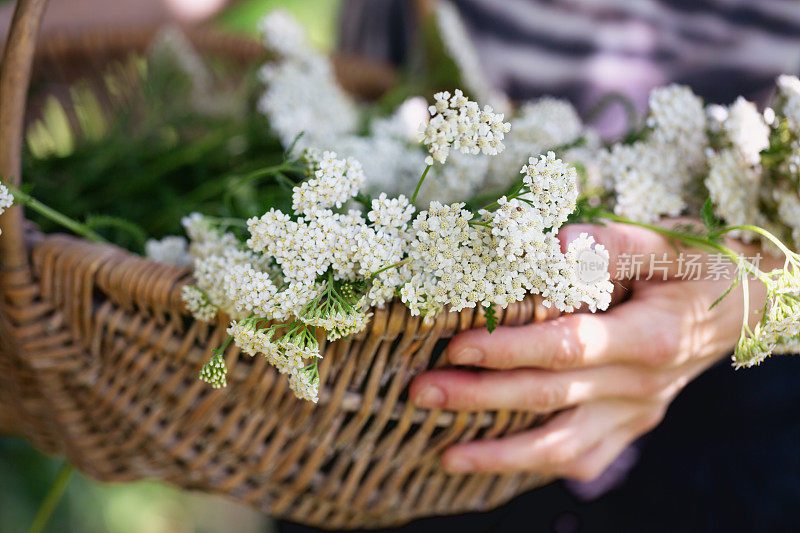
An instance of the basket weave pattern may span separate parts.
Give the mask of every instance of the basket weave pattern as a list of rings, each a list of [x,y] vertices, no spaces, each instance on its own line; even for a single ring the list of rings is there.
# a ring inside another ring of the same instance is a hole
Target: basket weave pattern
[[[398,302],[376,312],[368,328],[356,337],[327,344],[321,337],[320,404],[298,401],[283,378],[261,358],[242,357],[234,347],[227,352],[228,388],[215,391],[197,379],[198,371],[227,334],[224,320],[210,326],[191,320],[181,301],[181,288],[192,279],[185,269],[157,264],[114,247],[61,235],[43,236],[24,222],[18,206],[0,217],[3,233],[0,237],[0,429],[24,435],[42,450],[63,454],[81,470],[98,479],[116,482],[155,477],[182,487],[226,495],[276,516],[328,528],[380,527],[399,524],[420,516],[489,509],[544,481],[536,475],[446,475],[439,466],[439,453],[453,442],[516,433],[540,422],[537,414],[504,412],[467,413],[417,409],[407,401],[407,388],[414,375],[444,363],[440,355],[446,340],[457,332],[484,324],[481,312],[444,313],[427,325]],[[0,172],[18,177],[23,119],[24,99],[29,75],[15,66],[26,65],[29,73],[43,0],[20,0],[0,78]],[[537,297],[531,297],[498,314],[502,324],[515,325],[553,317]]]

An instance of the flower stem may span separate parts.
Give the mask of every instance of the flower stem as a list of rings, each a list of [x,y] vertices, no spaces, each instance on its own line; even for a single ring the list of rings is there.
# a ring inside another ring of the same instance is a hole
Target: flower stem
[[[301,171],[298,167],[290,162],[285,161],[280,164],[256,170],[246,175],[239,178],[225,191],[224,199],[227,203],[239,189],[240,190],[246,185],[250,183],[266,177],[270,177],[274,179],[276,183],[288,189],[292,188],[297,185],[283,173],[286,171]]]
[[[787,258],[793,258],[796,254],[790,250],[778,239],[768,231],[756,226],[750,225],[741,225],[725,228],[721,233],[725,233],[736,230],[741,230],[750,231],[761,235],[776,245]]]
[[[86,225],[61,213],[42,203],[16,187],[12,183],[5,184],[17,202],[33,210],[48,219],[93,242],[105,244],[109,244],[109,242]]]
[[[212,350],[212,358],[217,355],[223,355],[225,351],[231,342],[233,338],[231,335],[228,335],[226,339],[222,345],[218,348]]]
[[[710,251],[718,252],[727,256],[735,263],[739,261],[739,255],[729,248],[714,242],[709,239],[700,236],[683,233],[654,225],[640,222],[636,222],[609,212],[602,212],[599,217],[617,222],[640,227],[650,230],[692,246]]]
[[[415,190],[411,199],[411,203],[414,204],[423,183],[428,173],[432,166],[433,165],[427,165],[421,176],[420,180],[419,180]]]
[[[396,268],[408,263],[410,260],[410,258],[406,258],[389,266],[384,267],[370,275],[370,278],[373,278],[383,272],[393,268]]]
[[[749,291],[749,283],[748,278],[746,274],[742,275],[741,274],[743,297],[743,318],[742,331],[740,337],[745,335],[745,332],[749,330],[749,300],[750,296]]]
[[[64,493],[74,468],[70,463],[65,461],[61,467],[53,484],[49,490],[38,510],[28,530],[28,533],[41,533],[48,523],[53,513]]]
[[[248,226],[246,220],[230,217],[216,217],[204,215],[203,218],[217,225],[227,227],[235,226],[244,227]]]
[[[512,191],[505,195],[507,200],[509,201],[517,198],[526,192],[522,189],[524,189],[524,183],[521,179],[519,183],[515,185]],[[499,201],[495,201],[479,209],[479,212],[485,210],[490,211],[496,208],[500,205]],[[527,203],[530,203],[530,201],[525,199],[521,199]]]

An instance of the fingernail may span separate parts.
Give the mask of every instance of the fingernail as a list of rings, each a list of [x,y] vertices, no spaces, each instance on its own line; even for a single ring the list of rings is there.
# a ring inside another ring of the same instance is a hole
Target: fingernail
[[[416,397],[415,404],[421,407],[437,408],[443,406],[445,402],[445,395],[441,388],[434,386],[426,386]]]
[[[483,354],[480,350],[473,348],[465,348],[454,355],[451,361],[456,364],[469,365],[475,365],[479,363],[483,360]]]
[[[474,471],[474,464],[472,460],[466,457],[459,455],[448,457],[444,465],[445,469],[446,470],[452,473],[464,473]]]

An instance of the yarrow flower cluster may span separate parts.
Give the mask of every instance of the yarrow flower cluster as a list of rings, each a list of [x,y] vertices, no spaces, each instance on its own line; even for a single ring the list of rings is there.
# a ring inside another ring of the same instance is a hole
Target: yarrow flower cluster
[[[182,290],[182,298],[187,309],[196,319],[205,322],[209,322],[215,318],[219,310],[219,308],[211,303],[208,297],[199,287],[192,285],[185,285]]]
[[[753,103],[739,97],[733,105],[726,107],[717,105],[709,108],[710,129],[714,140],[715,148],[707,150],[708,162],[708,173],[704,182],[714,206],[715,213],[731,225],[763,223],[759,205],[759,198],[762,187],[762,172],[760,152],[769,147],[769,127]],[[747,232],[733,232],[732,235],[748,241],[755,237]]]
[[[188,241],[183,236],[167,236],[160,240],[150,239],[145,243],[145,256],[157,262],[170,265],[185,266],[189,266],[191,262],[191,258],[188,252]]]
[[[730,107],[714,106],[709,107],[711,149],[708,150],[708,173],[704,183],[712,201],[715,213],[731,226],[756,225],[766,228],[783,240],[800,247],[800,172],[800,79],[785,75],[778,78],[778,92],[774,108],[767,108],[761,114],[754,104],[740,97]],[[762,237],[753,231],[737,230],[730,233],[747,241]],[[778,251],[769,240],[761,240],[766,249],[773,252]]]
[[[313,215],[318,209],[339,208],[358,193],[363,186],[365,180],[363,170],[359,162],[351,158],[346,160],[337,160],[335,152],[325,152],[318,158],[314,154],[312,164],[314,177],[294,189],[292,207],[297,214]]]
[[[702,102],[689,88],[677,84],[653,90],[650,96],[650,115],[647,121],[648,131],[643,139],[631,144],[617,143],[600,155],[600,169],[609,189],[614,192],[615,210],[617,214],[638,222],[653,222],[664,216],[678,216],[685,209],[692,190],[691,184],[701,173],[705,165],[705,149],[707,145],[707,124]]]
[[[324,143],[328,140],[354,131],[358,124],[358,113],[355,104],[344,92],[336,81],[331,66],[326,59],[310,56],[301,61],[288,58],[282,62],[266,64],[258,75],[267,88],[258,103],[258,110],[269,117],[272,129],[276,132],[284,145],[288,147],[297,141],[295,145],[299,149],[316,146]]]
[[[258,103],[258,110],[269,117],[271,126],[286,147],[296,144],[299,151],[355,131],[359,120],[357,106],[336,81],[331,63],[326,57],[310,48],[304,31],[286,11],[276,10],[267,15],[259,24],[264,44],[268,51],[276,55],[276,59],[263,66],[258,76],[267,87]]]
[[[758,111],[755,105],[740,96],[730,108],[725,119],[722,124],[724,132],[731,144],[740,154],[748,165],[760,165],[760,153],[769,147],[769,127],[765,122],[764,117]]]
[[[715,206],[715,212],[732,225],[752,224],[756,222],[759,214],[758,201],[761,186],[760,171],[747,164],[742,155],[736,149],[728,148],[717,152],[711,151],[708,158],[709,170],[705,182],[710,197]]]
[[[324,328],[330,341],[360,332],[368,325],[371,307],[382,307],[405,280],[395,271],[378,272],[381,268],[402,261],[408,223],[415,210],[406,197],[388,198],[385,194],[371,202],[372,209],[364,215],[357,210],[339,211],[348,200],[357,195],[364,179],[360,165],[354,159],[338,159],[334,152],[310,153],[306,155],[310,178],[294,188],[292,215],[274,209],[247,221],[250,237],[245,244],[217,227],[214,220],[195,215],[186,218],[184,224],[191,239],[196,285],[183,289],[186,306],[197,318],[207,320],[221,310],[235,321],[229,332],[238,348],[252,355],[260,352],[279,370],[290,375],[290,382],[300,397],[316,399],[316,360],[306,363],[312,353],[319,356],[313,328]]]
[[[6,186],[0,183],[0,213],[1,215],[4,211],[12,206],[14,201],[14,198]],[[2,230],[0,227],[0,234],[2,234]]]
[[[433,165],[434,160],[445,164],[451,148],[466,154],[478,154],[495,155],[503,151],[504,146],[502,141],[511,128],[510,123],[503,122],[503,114],[494,113],[493,109],[488,105],[481,109],[478,104],[466,98],[461,90],[456,90],[452,96],[446,91],[434,94],[435,104],[428,108],[432,119],[420,129],[420,139],[428,148],[430,155],[426,159],[426,165]]]
[[[200,379],[208,383],[214,388],[218,389],[227,386],[227,379],[226,381],[227,372],[224,359],[222,353],[216,353],[207,364],[204,364],[200,372]]]
[[[735,367],[739,368],[756,366],[772,354],[798,353],[800,346],[800,255],[784,249],[787,254],[787,263],[785,267],[768,273],[755,272],[757,279],[766,285],[767,292],[767,300],[761,312],[761,317],[753,331],[745,324],[744,329],[747,335],[742,335],[732,358]]]
[[[258,23],[258,29],[266,49],[283,58],[303,61],[314,55],[308,46],[306,33],[300,25],[286,10],[276,9],[264,16]]]
[[[389,233],[393,233],[398,235],[406,228],[414,213],[415,209],[404,195],[390,199],[384,192],[377,199],[373,199],[371,203],[371,210],[368,214],[368,218],[371,223]]]
[[[575,208],[578,195],[577,186],[577,174],[574,168],[555,158],[554,152],[548,152],[546,156],[531,157],[527,165],[522,168],[523,182],[526,193],[520,196],[523,201],[539,212],[542,219],[542,223],[545,228],[558,228],[564,223]]]
[[[511,198],[503,197],[497,201],[496,210],[482,210],[477,218],[460,203],[445,205],[435,201],[414,220],[409,255],[410,262],[402,268],[411,278],[400,290],[401,298],[414,315],[433,316],[448,305],[453,312],[469,307],[498,305],[504,308],[513,302],[522,300],[530,292],[544,296],[546,305],[552,305],[563,311],[571,311],[583,304],[593,309],[605,309],[610,302],[611,284],[607,278],[583,282],[577,278],[577,264],[562,253],[556,231],[575,207],[577,192],[575,169],[567,166],[551,153],[540,158],[531,158],[529,164],[521,170],[524,175],[518,190]],[[592,251],[594,242],[586,239],[581,250],[573,249],[573,256],[583,250]],[[604,250],[601,246],[595,250],[601,256]]]

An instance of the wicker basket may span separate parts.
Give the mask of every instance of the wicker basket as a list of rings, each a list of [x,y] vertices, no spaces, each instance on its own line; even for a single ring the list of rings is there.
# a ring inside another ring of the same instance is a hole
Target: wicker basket
[[[277,517],[326,528],[382,527],[400,524],[421,516],[490,509],[544,482],[536,475],[447,475],[439,468],[439,453],[453,442],[516,433],[540,422],[536,414],[505,412],[472,413],[417,409],[407,401],[407,388],[414,375],[436,365],[444,345],[456,332],[483,324],[479,312],[445,313],[426,326],[399,302],[377,312],[368,329],[358,337],[322,345],[320,404],[316,406],[295,399],[286,382],[263,360],[228,352],[229,386],[218,392],[197,380],[198,369],[225,336],[225,324],[207,325],[190,320],[180,299],[181,287],[192,280],[187,270],[156,264],[113,246],[98,245],[65,235],[42,235],[24,221],[21,207],[13,207],[0,220],[0,428],[23,435],[44,451],[62,454],[88,475],[107,482],[157,478],[185,488],[226,495]],[[19,0],[0,71],[0,173],[19,182],[23,124],[37,32],[46,0]],[[146,44],[148,32],[49,42],[37,55],[37,78],[71,80],[75,65],[100,64]],[[339,73],[346,87],[368,96],[386,87],[392,75],[353,62],[339,61]],[[258,46],[240,41],[190,34],[197,48],[243,61],[252,60]],[[500,318],[503,324],[520,324],[552,316],[532,297],[507,309]]]

